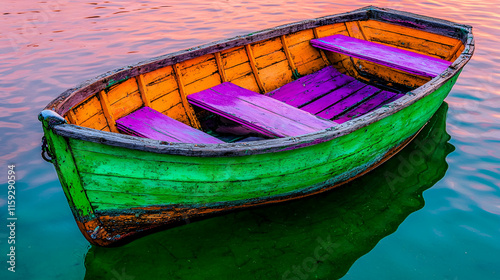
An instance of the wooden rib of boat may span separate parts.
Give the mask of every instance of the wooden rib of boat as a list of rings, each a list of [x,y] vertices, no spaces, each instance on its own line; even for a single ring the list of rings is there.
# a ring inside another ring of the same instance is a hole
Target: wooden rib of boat
[[[45,136],[44,152],[55,167],[78,226],[89,242],[102,246],[119,244],[152,229],[177,225],[185,221],[241,208],[285,201],[315,194],[334,188],[375,168],[400,150],[418,133],[443,102],[474,50],[473,27],[409,13],[370,6],[350,12],[294,23],[169,54],[104,74],[66,91],[46,106],[40,114]]]

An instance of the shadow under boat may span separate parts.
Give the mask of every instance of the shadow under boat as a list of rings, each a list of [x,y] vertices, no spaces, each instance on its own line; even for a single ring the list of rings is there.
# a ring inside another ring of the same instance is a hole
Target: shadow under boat
[[[375,247],[380,240],[394,232],[407,216],[425,206],[422,192],[431,187],[443,177],[448,167],[445,158],[455,148],[447,142],[450,138],[446,131],[446,117],[448,105],[444,102],[431,120],[411,143],[391,159],[371,172],[341,187],[325,193],[296,201],[236,212],[156,233],[117,248],[90,247],[85,259],[86,272],[85,279],[279,279],[335,279],[344,276],[355,261]]]

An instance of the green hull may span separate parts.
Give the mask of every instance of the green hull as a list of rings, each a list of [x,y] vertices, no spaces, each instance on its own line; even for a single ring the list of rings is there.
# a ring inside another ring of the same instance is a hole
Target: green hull
[[[44,129],[51,151],[55,156],[55,165],[70,205],[81,230],[90,242],[100,245],[106,245],[151,228],[172,224],[181,221],[250,206],[283,201],[309,195],[330,189],[359,175],[389,158],[392,150],[399,147],[418,132],[434,114],[450,91],[459,74],[457,73],[439,88],[411,105],[368,125],[341,136],[296,148],[279,152],[261,153],[244,156],[201,157],[154,153],[135,149],[130,149],[71,138],[57,135],[44,120]]]
[[[341,279],[358,258],[372,250],[381,239],[394,232],[409,214],[425,206],[422,192],[431,187],[445,175],[447,169],[446,156],[455,149],[447,142],[450,138],[446,131],[447,105],[444,103],[417,137],[400,152],[377,169],[340,188],[322,195],[249,211],[241,211],[153,234],[122,247],[111,250],[96,246],[91,247],[85,257],[85,279],[98,279],[114,270],[123,275],[144,279],[288,279]]]

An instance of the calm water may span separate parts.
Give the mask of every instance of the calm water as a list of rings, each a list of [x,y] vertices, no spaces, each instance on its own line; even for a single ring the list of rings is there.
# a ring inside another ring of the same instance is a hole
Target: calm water
[[[0,11],[0,168],[7,178],[7,164],[16,164],[17,184],[16,273],[6,271],[7,235],[6,179],[1,179],[0,212],[0,279],[260,279],[472,279],[500,279],[500,62],[500,17],[497,12],[500,1],[397,1],[351,1],[347,4],[337,4],[330,1],[225,1],[106,1],[100,2],[57,0],[38,1],[1,0]],[[444,104],[417,140],[380,168],[345,187],[320,196],[275,206],[238,212],[154,234],[119,248],[106,249],[89,246],[76,226],[52,166],[40,158],[41,127],[36,117],[44,105],[66,89],[106,71],[152,57],[209,42],[299,20],[347,11],[370,4],[405,10],[473,25],[476,39],[476,52]],[[312,262],[317,250],[324,242],[332,245],[322,252],[321,262]],[[399,174],[397,181],[387,180],[392,174]]]

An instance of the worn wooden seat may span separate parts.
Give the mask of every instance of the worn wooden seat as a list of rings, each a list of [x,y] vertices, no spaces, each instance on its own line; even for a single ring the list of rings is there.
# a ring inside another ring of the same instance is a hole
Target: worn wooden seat
[[[322,130],[337,125],[333,122],[323,120],[309,113],[279,101],[243,88],[229,82],[226,82],[203,91],[192,94],[187,97],[190,103],[209,111],[227,118],[241,124],[246,127],[262,134],[273,137],[290,137],[302,135]]]
[[[224,142],[199,130],[198,130],[165,115],[148,107],[143,107],[128,115],[117,120],[116,123],[119,130],[130,135],[164,141],[182,143],[207,144],[224,143]]]
[[[312,74],[302,77],[275,90],[266,94],[269,96],[280,101],[325,119],[333,120],[337,123],[342,123],[355,117],[360,116],[376,109],[404,95],[382,90],[376,87],[365,84],[349,76],[342,74],[332,66],[328,66]]]
[[[436,77],[451,65],[451,62],[422,54],[385,45],[346,36],[339,34],[334,35],[311,40],[311,45],[318,48],[343,54],[364,60],[369,61],[413,74],[429,77]]]

